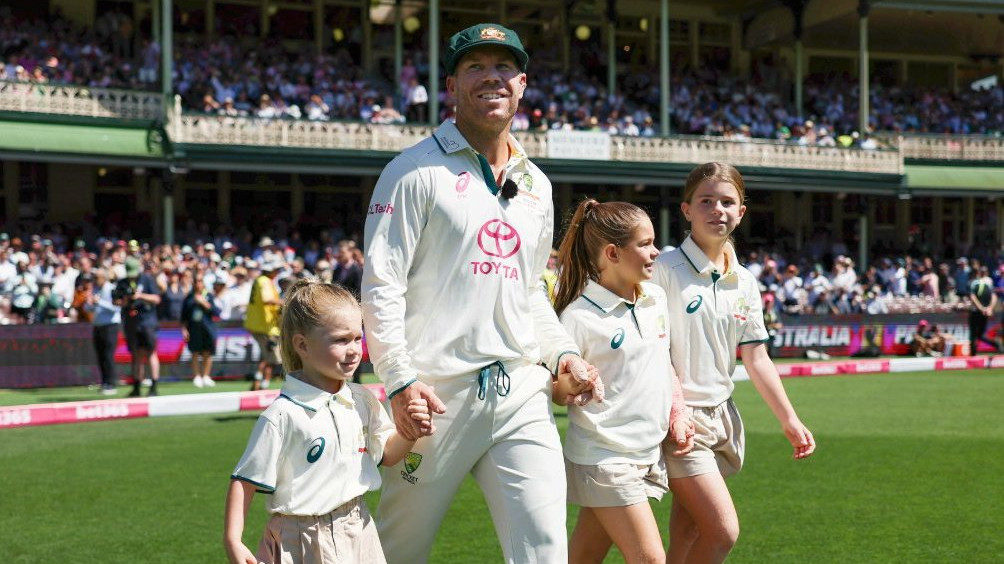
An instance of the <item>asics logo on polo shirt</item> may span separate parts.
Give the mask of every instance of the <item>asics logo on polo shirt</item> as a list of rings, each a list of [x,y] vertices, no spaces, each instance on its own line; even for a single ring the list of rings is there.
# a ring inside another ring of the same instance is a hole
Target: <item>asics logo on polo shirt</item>
[[[498,219],[493,219],[481,226],[477,236],[477,242],[482,251],[487,255],[504,259],[512,256],[518,251],[521,245],[520,236],[514,227]]]
[[[613,337],[611,340],[610,345],[612,349],[618,349],[624,341],[625,337],[625,331],[622,327],[615,332]]]
[[[464,171],[458,175],[458,178],[455,187],[456,192],[460,194],[464,193],[467,189],[471,178],[471,173],[468,171]]]
[[[319,437],[310,443],[312,445],[306,456],[308,463],[313,463],[318,460],[323,452],[326,442],[323,437]]]
[[[688,304],[685,311],[689,314],[695,313],[703,302],[703,296],[698,296]]]

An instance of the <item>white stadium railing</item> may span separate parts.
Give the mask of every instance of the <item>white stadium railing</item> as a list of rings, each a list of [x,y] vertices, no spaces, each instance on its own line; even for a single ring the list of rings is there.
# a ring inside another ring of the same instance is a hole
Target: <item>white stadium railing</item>
[[[239,118],[176,113],[170,120],[168,131],[174,143],[263,146],[397,152],[429,136],[434,129],[430,126],[373,124],[356,122],[334,122],[276,119]],[[729,162],[738,166],[752,166],[899,174],[903,173],[903,159],[897,150],[873,151],[804,146],[764,141],[743,142],[699,137],[656,138],[611,136],[610,160],[626,162],[675,162],[696,163],[718,160]],[[531,158],[544,158],[549,155],[547,134],[534,132],[520,132],[515,135]]]
[[[965,135],[901,135],[879,134],[878,138],[893,150],[868,151],[828,147],[802,146],[765,140],[737,141],[691,136],[675,136],[667,138],[611,137],[609,159],[617,161],[650,162],[705,162],[709,160],[722,160],[743,166],[752,166],[885,173],[903,173],[903,159],[956,160],[1004,162],[1004,137]],[[428,136],[433,129],[425,125],[382,125],[357,122],[321,122],[301,120],[237,118],[182,113],[177,96],[170,113],[168,130],[173,141],[184,143],[341,149],[350,150],[397,151]],[[106,118],[156,120],[162,118],[161,95],[155,92],[7,81],[0,81],[0,111],[24,112]],[[519,133],[518,137],[532,157],[548,156],[548,136],[538,133]]]
[[[162,98],[159,93],[135,90],[109,89],[62,85],[54,85],[25,82],[0,81],[0,111],[25,112],[105,118],[156,120],[162,116]]]

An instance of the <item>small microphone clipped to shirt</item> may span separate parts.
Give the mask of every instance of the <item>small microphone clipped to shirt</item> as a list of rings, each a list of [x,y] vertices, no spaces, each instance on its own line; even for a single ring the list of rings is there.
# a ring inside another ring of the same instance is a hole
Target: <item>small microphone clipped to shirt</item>
[[[518,192],[518,188],[515,182],[511,179],[507,178],[503,184],[501,188],[501,195],[504,199],[509,200],[516,196]]]

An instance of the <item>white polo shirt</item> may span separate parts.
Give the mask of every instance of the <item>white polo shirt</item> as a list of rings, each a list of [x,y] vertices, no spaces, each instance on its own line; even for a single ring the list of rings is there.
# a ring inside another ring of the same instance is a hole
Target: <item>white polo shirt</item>
[[[514,199],[503,199],[487,160],[470,146],[452,121],[445,121],[429,138],[402,152],[384,168],[374,190],[365,225],[366,258],[361,293],[369,355],[390,396],[420,376],[425,383],[468,375],[496,361],[537,364],[542,359],[553,371],[562,352],[579,352],[560,325],[540,280],[553,243],[553,207],[550,181],[527,157],[515,139],[510,137],[511,156],[503,174],[519,188]]]
[[[568,407],[569,420],[564,451],[567,459],[578,464],[624,463],[651,464],[659,460],[659,448],[669,429],[669,417],[672,404],[672,381],[670,375],[670,331],[666,297],[662,289],[653,284],[643,283],[635,303],[631,304],[594,281],[589,281],[582,294],[561,313],[560,320],[581,350],[584,359],[596,367],[606,389],[604,402]]]
[[[381,478],[377,466],[383,455],[384,447],[394,428],[387,414],[375,396],[363,386],[347,381],[335,395],[300,381],[294,373],[288,375],[278,398],[259,416],[246,449],[231,477],[254,484],[260,492],[271,494],[266,503],[267,512],[292,515],[324,515],[356,497],[381,486]]]
[[[742,344],[764,342],[769,338],[763,320],[759,290],[756,280],[750,272],[739,264],[732,245],[727,245],[728,271],[723,274],[689,237],[678,248],[656,258],[653,281],[664,289],[669,300],[670,330],[673,336],[672,362],[681,383],[687,405],[706,407],[716,406],[729,398],[734,388],[732,377],[736,364],[736,348]]]

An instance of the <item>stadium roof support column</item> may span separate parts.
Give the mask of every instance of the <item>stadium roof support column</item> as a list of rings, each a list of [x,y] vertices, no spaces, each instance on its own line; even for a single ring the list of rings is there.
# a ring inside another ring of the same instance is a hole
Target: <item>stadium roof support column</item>
[[[616,0],[607,0],[607,15],[608,41],[608,57],[607,80],[607,86],[608,96],[613,96],[616,91],[616,77],[617,73],[616,60],[617,41],[616,36],[616,21],[617,17],[616,6]]]
[[[367,75],[370,75],[373,71],[373,65],[374,61],[372,40],[373,36],[373,25],[370,12],[371,8],[371,4],[370,0],[361,0],[360,13],[360,25],[362,33],[361,65]]]
[[[869,99],[868,30],[868,17],[870,10],[870,0],[860,0],[858,8],[859,21],[859,131],[863,134],[868,131]]]
[[[659,49],[660,73],[660,112],[659,116],[660,132],[661,136],[668,136],[670,132],[670,62],[669,39],[669,0],[660,0],[660,26]],[[668,224],[666,233],[668,237]],[[665,245],[665,237],[662,241]]]
[[[161,8],[161,71],[162,93],[162,122],[166,128],[168,121],[168,113],[173,105],[172,65],[173,61],[173,15],[172,0],[162,0]],[[167,184],[163,192],[164,230],[164,244],[174,244],[174,229],[173,192]],[[165,177],[171,173],[165,170]]]
[[[429,96],[429,123],[433,125],[437,124],[439,120],[439,95],[440,91],[439,84],[439,71],[440,67],[439,52],[440,32],[439,28],[440,10],[439,0],[430,0],[429,7],[429,84],[428,92]]]
[[[403,55],[403,41],[402,28],[403,24],[402,11],[402,0],[395,0],[394,5],[394,72],[393,81],[397,84],[396,91],[398,97],[396,101],[400,103],[406,108],[407,102],[404,98],[406,85],[400,83]]]
[[[793,33],[795,40],[794,48],[795,66],[794,102],[796,111],[799,118],[803,117],[803,113],[804,51],[803,53],[804,20],[805,2],[795,2],[790,5],[794,20],[794,28]]]
[[[323,0],[313,0],[313,18],[315,54],[319,55],[323,52],[324,44],[324,9]]]

